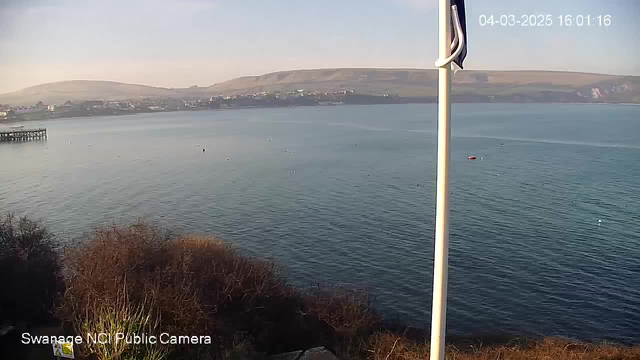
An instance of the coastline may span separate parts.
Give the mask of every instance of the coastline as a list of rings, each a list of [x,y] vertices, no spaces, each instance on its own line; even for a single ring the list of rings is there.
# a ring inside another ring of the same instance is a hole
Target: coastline
[[[66,116],[57,116],[41,118],[25,119],[21,119],[13,118],[4,120],[0,120],[0,125],[7,125],[19,123],[27,123],[39,121],[49,121],[67,119],[75,119],[109,117],[130,116],[135,115],[159,113],[186,112],[223,111],[254,109],[275,109],[286,108],[309,107],[324,107],[347,106],[393,105],[426,104],[437,104],[434,102],[418,102],[384,103],[366,103],[362,104],[354,103],[346,103],[338,105],[322,105],[318,104],[308,105],[276,106],[241,106],[222,108],[181,109],[177,110],[149,111],[145,111],[110,113],[90,115]],[[613,106],[640,106],[640,103],[578,102],[507,102],[453,102],[453,104],[520,104],[524,105],[537,104],[572,105],[585,105],[602,106],[606,105]]]

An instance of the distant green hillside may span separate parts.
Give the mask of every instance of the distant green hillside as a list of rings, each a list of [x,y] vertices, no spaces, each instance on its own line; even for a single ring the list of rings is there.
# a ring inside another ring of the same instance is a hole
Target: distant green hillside
[[[148,86],[105,81],[73,80],[39,85],[26,88],[22,90],[10,93],[0,95],[0,103],[15,105],[33,105],[40,101],[47,103],[60,103],[69,100],[73,101],[90,100],[110,100],[137,99],[145,97],[169,97],[176,94],[172,91],[173,90]]]
[[[438,70],[406,69],[318,69],[316,70],[300,70],[279,72],[258,76],[243,77],[216,84],[207,89],[210,93],[223,94],[239,94],[266,91],[293,91],[299,89],[314,91],[353,90],[361,94],[388,94],[406,97],[424,97],[437,96]],[[597,88],[601,98],[619,99],[619,101],[640,101],[640,77],[635,77],[582,73],[539,71],[466,71],[457,72],[453,78],[453,94],[500,96],[517,94],[530,95],[547,92],[570,93],[595,99],[592,95],[593,88]]]
[[[402,96],[431,96],[437,94],[437,85],[438,79],[437,70],[405,69],[320,69],[316,70],[300,70],[279,72],[258,76],[243,77],[216,84],[207,89],[213,92],[226,93],[261,91],[290,91],[298,89],[317,91],[325,91],[347,89],[355,89],[358,93],[375,94],[392,93]],[[556,89],[562,87],[572,88],[606,80],[620,78],[618,76],[576,73],[524,71],[460,71],[453,77],[455,91],[462,92],[472,88],[476,89],[510,87],[527,85],[547,89]]]
[[[386,94],[404,97],[433,97],[437,95],[437,70],[409,69],[316,69],[285,71],[256,76],[241,77],[206,87],[182,89],[172,89],[104,81],[74,80],[33,86],[19,91],[0,95],[0,104],[21,105],[33,105],[39,101],[51,104],[67,101],[98,100],[139,100],[145,98],[159,99],[168,98],[204,98],[215,95],[236,95],[260,92],[293,91],[300,89],[324,92],[328,91],[353,90],[358,94],[381,95]],[[453,79],[453,91],[459,101],[491,101],[534,102],[574,101],[640,103],[640,77],[566,72],[534,71],[464,71],[457,72]]]

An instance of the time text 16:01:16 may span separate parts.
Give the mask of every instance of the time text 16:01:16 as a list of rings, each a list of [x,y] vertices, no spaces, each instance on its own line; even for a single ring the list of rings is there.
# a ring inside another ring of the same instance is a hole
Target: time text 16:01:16
[[[549,27],[553,26],[568,27],[609,27],[612,23],[611,15],[559,15],[555,16],[550,14],[544,15],[516,15],[512,14],[492,15],[487,15],[483,14],[479,16],[479,25],[485,27],[491,27],[495,26],[500,27],[513,27],[517,26],[524,27]]]

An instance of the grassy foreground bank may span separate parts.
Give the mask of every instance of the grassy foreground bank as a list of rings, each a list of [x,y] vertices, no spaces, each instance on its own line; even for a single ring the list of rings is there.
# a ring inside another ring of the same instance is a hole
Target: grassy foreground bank
[[[9,215],[0,220],[0,280],[6,290],[0,297],[0,318],[4,325],[16,326],[16,333],[28,332],[46,335],[82,335],[89,333],[126,334],[209,336],[209,343],[189,344],[95,344],[86,340],[76,347],[76,358],[104,360],[111,359],[258,359],[268,355],[323,345],[343,359],[424,359],[428,357],[428,339],[396,324],[391,326],[373,309],[371,298],[365,292],[340,288],[316,288],[301,290],[289,285],[281,270],[272,263],[240,255],[230,246],[212,237],[175,234],[139,221],[125,227],[112,226],[94,230],[86,238],[60,249],[55,238],[38,222]],[[611,344],[589,344],[554,338],[524,339],[516,338],[489,342],[481,339],[457,340],[448,345],[447,359],[470,359],[640,359],[640,348]],[[18,334],[0,336],[0,351],[11,358],[29,358],[29,347],[41,347],[50,355],[51,345],[22,345]]]

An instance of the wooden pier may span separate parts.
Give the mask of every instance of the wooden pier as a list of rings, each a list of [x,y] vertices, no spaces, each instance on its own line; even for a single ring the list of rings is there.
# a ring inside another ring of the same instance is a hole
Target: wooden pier
[[[33,129],[29,129],[17,128],[4,131],[0,131],[0,141],[24,141],[38,139],[47,139],[47,131],[45,128]]]

